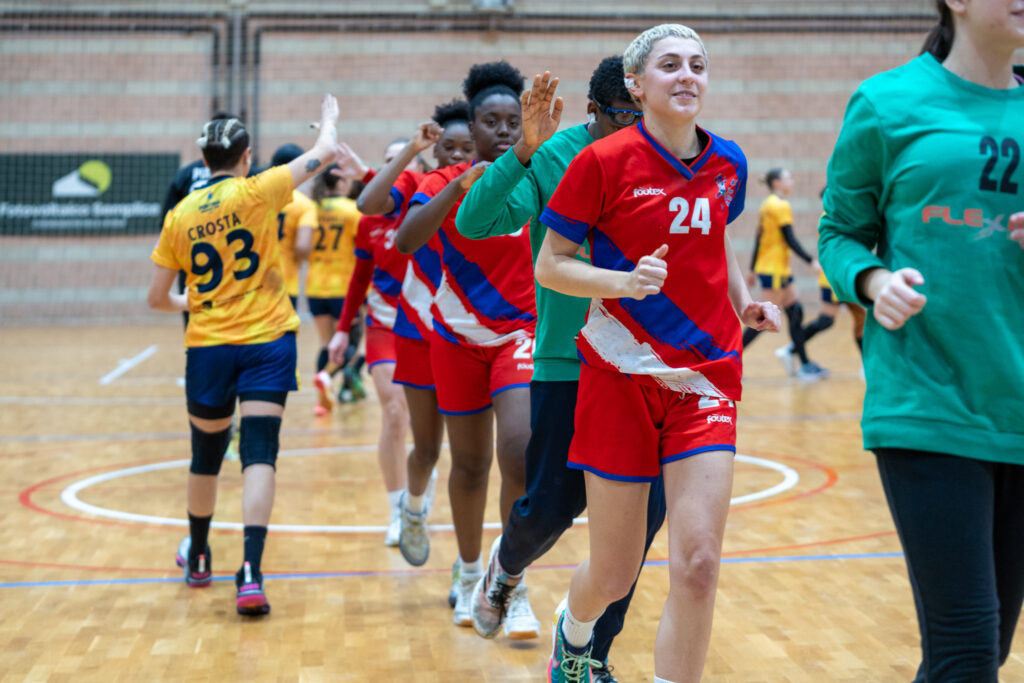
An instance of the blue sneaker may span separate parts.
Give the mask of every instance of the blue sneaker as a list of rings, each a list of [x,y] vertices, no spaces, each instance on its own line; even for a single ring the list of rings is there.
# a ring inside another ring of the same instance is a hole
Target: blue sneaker
[[[175,559],[176,564],[183,569],[184,579],[187,585],[191,587],[206,587],[212,583],[212,555],[209,545],[205,546],[205,553],[198,555],[194,563],[189,563],[189,555],[192,538],[188,535],[180,542]]]
[[[567,606],[567,600],[563,600],[556,609],[552,634],[553,648],[547,671],[547,676],[546,680],[550,683],[592,683],[591,674],[591,668],[599,668],[603,666],[602,662],[590,658],[593,644],[592,640],[581,653],[572,652],[572,647],[565,640],[561,628]]]

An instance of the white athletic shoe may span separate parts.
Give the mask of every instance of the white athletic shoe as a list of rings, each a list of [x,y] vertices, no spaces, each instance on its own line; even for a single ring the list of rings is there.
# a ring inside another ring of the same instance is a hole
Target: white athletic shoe
[[[469,627],[473,627],[472,610],[473,590],[478,580],[483,576],[483,572],[467,573],[463,566],[460,575],[456,601],[453,614],[453,623],[459,626]]]
[[[391,509],[389,522],[386,533],[385,540],[386,547],[398,547],[402,529],[401,507],[396,507]]]
[[[795,376],[798,370],[797,363],[797,359],[794,355],[793,345],[790,344],[777,348],[774,354],[782,364],[788,376]]]
[[[461,573],[461,559],[457,558],[455,562],[453,563],[451,571],[451,585],[448,600],[449,605],[452,609],[455,607],[458,599]]]
[[[807,363],[803,364],[797,374],[798,379],[803,382],[814,382],[829,378],[830,371],[821,367],[812,361],[808,361]]]
[[[523,581],[517,585],[513,591],[507,615],[504,621],[504,628],[506,636],[515,640],[538,638],[540,631],[540,624],[533,612],[528,598],[526,585]]]
[[[423,496],[423,510],[429,518],[435,498],[437,479],[438,481],[438,472],[435,467],[432,472]]]

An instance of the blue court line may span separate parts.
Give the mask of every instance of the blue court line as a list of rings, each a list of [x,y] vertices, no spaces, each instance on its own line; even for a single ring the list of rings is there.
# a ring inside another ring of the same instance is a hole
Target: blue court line
[[[182,577],[155,577],[150,578],[99,579],[95,580],[63,580],[28,582],[12,582],[0,583],[0,588],[67,587],[101,585],[169,584],[182,582]],[[772,556],[741,558],[723,558],[721,564],[768,563],[903,558],[903,552],[794,556]],[[360,571],[270,574],[264,575],[267,580],[287,580],[349,578],[366,576],[413,575],[428,573],[447,573],[449,569],[425,570],[407,570],[364,570]],[[576,564],[548,565],[530,568],[535,571],[539,569],[574,569]],[[668,565],[668,560],[652,560],[645,562],[645,567],[662,567]],[[213,577],[214,582],[225,582],[235,580],[232,576]]]

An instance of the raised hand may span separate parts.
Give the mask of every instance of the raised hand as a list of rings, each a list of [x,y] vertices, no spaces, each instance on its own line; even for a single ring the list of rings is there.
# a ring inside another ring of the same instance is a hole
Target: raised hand
[[[426,121],[419,125],[418,130],[411,143],[417,153],[424,151],[437,143],[443,132],[441,126],[434,121]]]
[[[340,112],[338,102],[336,97],[328,93],[323,96],[321,103],[321,114],[320,125],[321,129],[328,124],[335,124],[339,118]]]
[[[522,129],[521,144],[517,144],[517,157],[519,151],[527,152],[527,158],[557,131],[563,110],[564,103],[561,97],[554,97],[559,79],[551,77],[550,71],[541,75],[536,75],[531,89],[523,92],[521,96],[522,112]]]
[[[339,142],[336,147],[336,153],[335,162],[338,167],[337,171],[332,169],[332,175],[349,179],[362,179],[368,171],[368,167],[354,151],[345,142]]]
[[[629,273],[626,285],[626,297],[642,300],[647,296],[660,293],[667,276],[667,264],[662,258],[667,254],[668,248],[667,244],[663,244],[649,255],[642,257],[634,270]]]
[[[468,191],[473,184],[482,176],[484,172],[491,162],[482,161],[475,164],[462,173],[456,180],[463,191]]]
[[[873,315],[884,328],[891,330],[896,330],[903,326],[908,319],[922,310],[928,299],[912,287],[924,284],[924,278],[920,272],[912,268],[903,268],[890,274],[883,284],[874,300]]]

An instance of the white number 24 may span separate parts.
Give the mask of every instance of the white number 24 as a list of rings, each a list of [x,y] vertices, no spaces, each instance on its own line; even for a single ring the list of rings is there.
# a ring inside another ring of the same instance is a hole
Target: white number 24
[[[669,232],[673,234],[688,234],[691,228],[700,229],[703,235],[709,235],[711,227],[710,203],[706,197],[695,198],[692,216],[690,216],[690,206],[686,199],[679,197],[675,197],[671,199],[669,207],[671,212],[677,212],[671,224]],[[691,217],[689,225],[683,225],[687,217]]]

